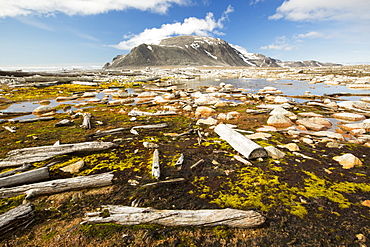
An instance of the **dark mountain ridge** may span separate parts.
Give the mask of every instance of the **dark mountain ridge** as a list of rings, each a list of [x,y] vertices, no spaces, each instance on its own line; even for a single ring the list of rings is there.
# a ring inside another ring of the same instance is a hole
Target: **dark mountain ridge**
[[[224,67],[231,66],[278,67],[293,67],[322,66],[332,66],[336,64],[328,64],[315,61],[289,62],[285,62],[265,56],[261,54],[249,53],[243,53],[232,46],[227,42],[218,38],[188,35],[186,36],[179,36],[163,39],[158,45],[152,44],[142,44],[134,48],[126,55],[120,55],[116,57],[110,62],[104,65],[104,69],[117,69],[127,67],[165,66],[220,66]]]

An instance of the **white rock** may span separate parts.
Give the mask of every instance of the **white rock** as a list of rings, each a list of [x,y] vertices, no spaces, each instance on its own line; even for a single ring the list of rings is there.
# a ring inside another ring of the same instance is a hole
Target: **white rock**
[[[197,125],[203,124],[208,125],[216,125],[218,121],[215,119],[211,117],[206,118],[208,119],[199,119],[196,124]]]
[[[62,172],[76,173],[80,171],[84,166],[84,164],[85,164],[83,160],[81,160],[77,162],[67,166],[60,168],[60,170],[64,171]]]
[[[352,113],[344,112],[340,112],[342,113],[338,113],[332,114],[332,117],[337,119],[349,121],[360,121],[366,119],[366,117],[364,115]]]
[[[267,146],[269,147],[265,147],[265,149],[270,157],[274,158],[275,159],[280,159],[284,158],[284,157],[286,154],[275,147],[273,146]]]
[[[235,111],[227,113],[227,118],[225,119],[229,120],[236,119],[240,117],[240,113]]]
[[[288,118],[283,115],[271,115],[267,121],[267,124],[271,126],[273,126],[277,128],[286,128],[291,126],[295,124]]]
[[[352,154],[348,153],[345,154],[341,156],[337,156],[333,157],[333,161],[334,160],[340,163],[343,167],[343,169],[350,169],[357,165],[362,165],[362,164],[361,160],[357,158],[357,157]]]
[[[196,109],[196,114],[202,116],[209,116],[216,112],[215,110],[209,107],[203,106],[201,106]]]

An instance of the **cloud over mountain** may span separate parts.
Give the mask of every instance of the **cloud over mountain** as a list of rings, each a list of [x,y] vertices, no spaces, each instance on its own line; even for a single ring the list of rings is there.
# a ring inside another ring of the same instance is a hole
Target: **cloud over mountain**
[[[233,7],[229,5],[220,18],[216,20],[213,13],[207,13],[205,19],[200,19],[193,17],[186,18],[183,22],[178,22],[167,24],[163,24],[160,28],[156,28],[146,29],[142,32],[136,35],[126,36],[128,40],[123,41],[116,45],[111,45],[111,47],[124,50],[129,50],[138,45],[143,43],[150,44],[157,44],[160,40],[176,35],[192,35],[192,34],[204,36],[212,36],[213,33],[218,35],[223,34],[218,30],[223,28],[224,23],[228,18],[228,14],[234,11]]]

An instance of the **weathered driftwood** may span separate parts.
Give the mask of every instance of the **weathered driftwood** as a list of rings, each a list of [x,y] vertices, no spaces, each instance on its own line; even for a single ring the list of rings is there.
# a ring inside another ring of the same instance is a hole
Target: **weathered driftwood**
[[[159,153],[158,149],[155,149],[153,153],[152,170],[152,176],[156,178],[157,179],[159,179],[160,175],[160,171],[159,158]]]
[[[221,138],[222,139],[229,143],[233,148],[241,154],[248,159],[251,159],[263,157],[267,157],[268,155],[266,150],[262,147],[251,140],[247,138],[241,134],[231,129],[231,128],[224,124],[220,124],[216,126],[215,131]]]
[[[175,165],[179,171],[180,169],[181,171],[182,165],[184,162],[184,156],[182,152],[178,160],[176,161]]]
[[[85,129],[91,129],[92,127],[91,121],[92,115],[91,113],[87,112],[86,113],[82,113],[83,119],[83,121],[81,127]]]
[[[25,115],[29,115],[33,113],[31,112],[0,112],[0,117],[6,117],[4,118],[13,117]]]
[[[97,138],[102,137],[108,135],[115,135],[131,129],[131,127],[121,127],[123,128],[118,128],[104,131],[100,131],[92,134],[86,135],[87,138]]]
[[[3,187],[9,187],[17,185],[26,184],[41,181],[50,178],[49,171],[50,170],[46,167],[42,167],[44,168],[35,169],[35,170],[28,171],[10,176],[2,178],[0,178],[0,188]]]
[[[39,121],[46,121],[53,120],[56,118],[54,117],[35,117],[37,118],[23,119],[18,121],[21,123],[27,123]]]
[[[110,205],[106,206],[111,216],[107,217],[98,217],[84,218],[84,224],[113,223],[124,225],[151,224],[157,224],[167,226],[211,226],[224,225],[230,227],[234,227],[245,228],[258,226],[264,223],[265,219],[262,215],[254,211],[246,211],[234,209],[197,210],[158,210],[151,208],[143,208],[123,206]]]
[[[30,203],[26,203],[28,204],[21,205],[17,207],[12,209],[7,212],[0,215],[0,238],[4,236],[11,231],[13,231],[22,227],[26,226],[33,220],[34,216],[33,205]]]
[[[200,160],[196,162],[196,163],[191,166],[190,165],[190,169],[194,169],[195,168],[204,162],[204,159],[200,159]]]
[[[166,123],[160,123],[158,124],[149,125],[145,125],[135,126],[130,129],[150,129],[163,128],[168,127],[168,124]]]
[[[88,188],[100,187],[107,186],[112,184],[113,177],[113,173],[109,172],[107,173],[99,174],[95,175],[74,177],[74,178],[61,179],[43,182],[25,185],[14,187],[8,188],[4,188],[0,189],[0,198],[6,198],[21,195],[25,195],[29,198],[34,196],[52,194],[73,190],[78,190]]]
[[[19,172],[22,172],[27,170],[32,167],[31,166],[30,164],[24,164],[23,166],[9,171],[2,173],[0,173],[0,178],[1,178],[13,175]]]
[[[154,113],[152,112],[147,112],[141,111],[133,110],[128,113],[129,116],[159,116],[172,115],[176,115],[177,113],[173,111],[159,111]]]
[[[153,183],[149,183],[141,186],[144,187],[151,186],[161,184],[175,183],[185,181],[185,178],[174,178],[176,179],[172,179],[161,181],[155,182]]]
[[[9,167],[22,165],[26,163],[31,163],[36,162],[43,161],[55,156],[60,155],[76,152],[88,152],[105,150],[116,146],[116,144],[109,142],[83,142],[85,143],[67,144],[48,146],[35,147],[13,150],[7,153],[8,157],[0,161],[0,167]]]
[[[16,130],[12,127],[7,126],[3,126],[3,128],[12,133],[16,133]]]

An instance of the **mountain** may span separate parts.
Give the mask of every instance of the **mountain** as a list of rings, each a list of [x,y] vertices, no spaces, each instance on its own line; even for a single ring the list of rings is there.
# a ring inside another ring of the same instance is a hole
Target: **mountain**
[[[265,56],[261,54],[251,53],[247,53],[240,51],[232,46],[227,42],[218,38],[188,35],[186,36],[178,36],[164,39],[158,44],[142,44],[134,48],[126,55],[121,55],[117,56],[110,62],[104,65],[103,69],[117,69],[127,67],[165,66],[244,66],[267,67],[288,67],[325,66],[325,64],[314,61],[298,62],[285,62]]]

